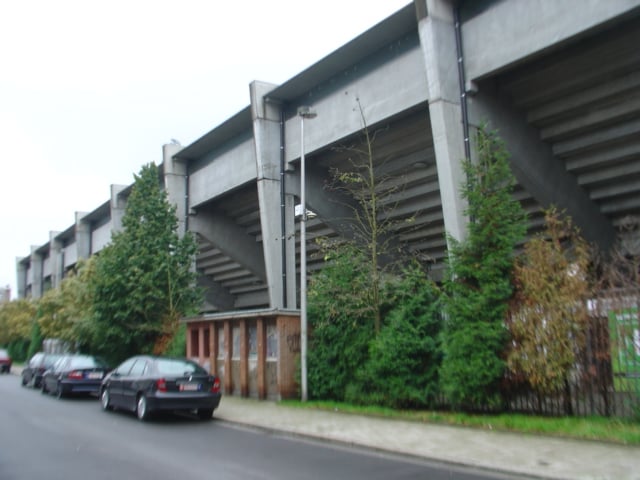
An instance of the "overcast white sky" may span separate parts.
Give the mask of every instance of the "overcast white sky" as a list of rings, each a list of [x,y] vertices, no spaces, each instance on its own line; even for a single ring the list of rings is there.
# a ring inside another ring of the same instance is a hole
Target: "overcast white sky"
[[[63,231],[74,223],[74,213],[91,211],[109,199],[110,184],[130,184],[143,163],[160,163],[162,145],[176,139],[187,146],[249,104],[249,84],[253,79],[281,84],[404,6],[412,0],[255,0],[233,1],[192,0],[113,0],[100,2],[89,0],[21,0],[0,2],[0,142],[2,153],[0,176],[0,286],[9,285],[16,299],[16,258],[30,255],[30,246],[48,243],[50,231]]]

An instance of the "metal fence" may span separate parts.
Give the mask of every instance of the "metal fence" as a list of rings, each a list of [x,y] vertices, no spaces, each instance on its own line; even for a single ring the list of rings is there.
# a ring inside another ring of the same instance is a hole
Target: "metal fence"
[[[523,382],[513,377],[505,379],[505,399],[509,410],[516,412],[531,413],[547,415],[564,415],[587,416],[591,415],[612,416],[628,418],[640,418],[640,325],[639,314],[640,296],[638,292],[621,291],[611,292],[589,303],[591,316],[584,348],[578,355],[578,361],[564,388],[553,395],[542,396],[537,394]]]

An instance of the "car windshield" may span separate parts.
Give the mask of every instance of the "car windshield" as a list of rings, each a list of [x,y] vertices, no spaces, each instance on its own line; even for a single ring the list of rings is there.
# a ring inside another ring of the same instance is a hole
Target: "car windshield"
[[[156,362],[157,371],[162,375],[182,375],[195,373],[202,374],[206,374],[206,371],[196,364],[187,360],[173,359],[158,359]]]
[[[94,357],[88,356],[77,356],[70,359],[69,368],[73,369],[84,368],[88,368],[105,367],[104,363]]]
[[[7,351],[3,349],[0,349],[0,358],[7,358],[9,356]]]

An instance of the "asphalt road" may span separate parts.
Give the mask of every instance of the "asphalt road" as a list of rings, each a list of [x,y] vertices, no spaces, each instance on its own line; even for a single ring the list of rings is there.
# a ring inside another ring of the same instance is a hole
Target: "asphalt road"
[[[433,479],[480,480],[503,479],[508,477],[443,465],[437,465],[400,457],[266,433],[262,431],[236,427],[215,419],[203,422],[189,416],[169,415],[144,423],[126,412],[103,412],[96,398],[75,398],[59,400],[29,388],[21,387],[19,377],[12,375],[0,375],[0,480],[64,479],[121,480],[262,479],[295,480],[318,479]]]

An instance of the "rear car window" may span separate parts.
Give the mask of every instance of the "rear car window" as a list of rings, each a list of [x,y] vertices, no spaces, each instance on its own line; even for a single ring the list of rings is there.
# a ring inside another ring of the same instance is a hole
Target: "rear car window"
[[[206,371],[195,363],[189,361],[177,359],[158,359],[156,362],[156,367],[159,373],[163,375],[179,375],[196,373],[201,374],[206,374]]]
[[[61,357],[58,355],[48,355],[46,356],[45,357],[43,363],[46,368],[50,367]]]
[[[84,368],[89,368],[104,367],[104,364],[98,360],[92,357],[72,357],[70,361],[69,367],[73,369]]]
[[[36,353],[31,359],[29,362],[29,366],[34,367],[38,366],[41,363],[44,356],[44,354],[40,353]]]

